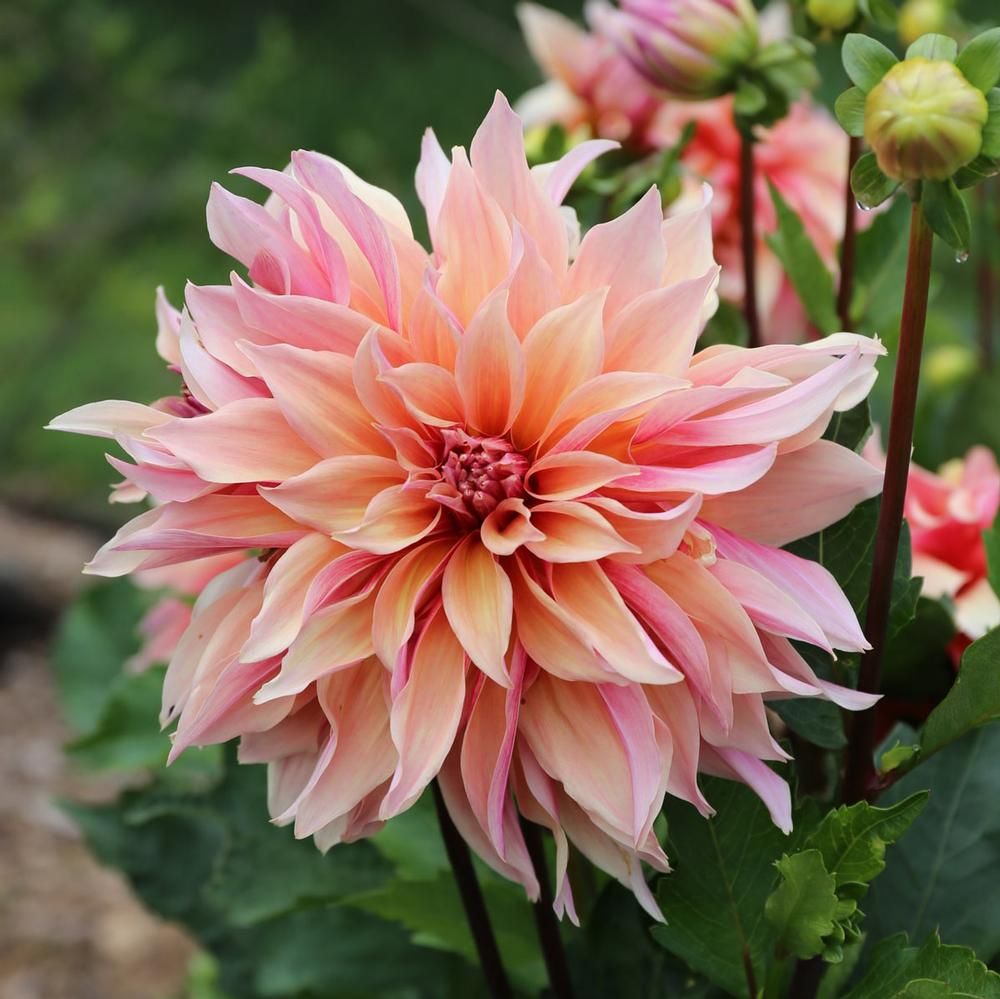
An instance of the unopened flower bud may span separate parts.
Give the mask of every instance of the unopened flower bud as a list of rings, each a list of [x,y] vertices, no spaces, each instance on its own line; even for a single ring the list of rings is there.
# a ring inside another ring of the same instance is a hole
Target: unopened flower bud
[[[836,31],[840,31],[849,27],[858,17],[858,7],[857,0],[807,0],[807,12],[810,18],[819,26]]]
[[[908,46],[924,34],[942,32],[947,22],[951,5],[945,0],[906,0],[899,11],[897,25],[898,34],[903,44]]]
[[[618,10],[606,5],[595,5],[592,17],[597,28],[614,42],[639,72],[650,82],[676,96],[689,99],[705,99],[718,96],[730,90],[739,71],[756,53],[758,45],[757,15],[751,0],[621,0]]]
[[[959,69],[952,62],[915,57],[895,64],[866,97],[864,136],[876,156],[880,169],[890,178],[902,181],[947,179],[978,155],[982,146],[983,128],[988,116],[988,104],[983,93],[967,81]]]

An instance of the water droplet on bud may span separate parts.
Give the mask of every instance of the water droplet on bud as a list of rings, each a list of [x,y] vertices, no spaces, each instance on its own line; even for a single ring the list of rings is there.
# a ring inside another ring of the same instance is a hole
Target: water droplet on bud
[[[865,204],[858,200],[856,203],[856,208],[863,212],[869,212],[873,210],[873,207]]]
[[[955,260],[956,264],[963,264],[968,260],[970,255],[968,250],[961,250],[956,253]]]

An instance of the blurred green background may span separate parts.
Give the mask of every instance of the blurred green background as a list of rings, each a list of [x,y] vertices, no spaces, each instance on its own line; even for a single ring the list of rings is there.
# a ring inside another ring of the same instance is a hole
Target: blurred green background
[[[41,428],[51,416],[86,401],[112,397],[151,399],[169,390],[173,381],[152,350],[154,290],[161,283],[177,305],[187,278],[205,284],[225,280],[231,263],[209,243],[203,209],[211,181],[221,178],[233,189],[259,198],[259,188],[226,172],[242,164],[282,167],[295,147],[316,148],[340,158],[372,182],[391,188],[419,216],[412,180],[422,130],[431,122],[445,145],[467,141],[498,87],[514,98],[540,79],[520,39],[510,0],[378,0],[368,3],[178,2],[166,4],[120,0],[20,0],[0,5],[0,152],[5,182],[0,193],[0,452],[4,459],[0,498],[34,510],[112,523],[126,512],[106,505],[107,485],[115,477],[101,458],[105,443],[46,432]],[[939,364],[949,399],[936,397],[921,426],[916,457],[933,465],[979,439],[996,437],[995,379],[969,387],[977,365],[972,355]],[[961,269],[944,253],[935,280],[940,293],[929,327],[931,346],[975,342],[975,260]],[[894,343],[903,258],[899,252],[885,271],[864,328]],[[818,56],[824,79],[821,97],[829,101],[845,84],[835,48],[827,45]],[[995,210],[976,213],[983,228],[978,259],[995,251]],[[971,19],[986,17],[994,0],[963,0],[961,12]],[[582,4],[573,0],[548,0],[549,4],[579,18]],[[878,416],[889,380],[884,377],[874,404]],[[991,411],[986,425],[968,414],[979,407]]]

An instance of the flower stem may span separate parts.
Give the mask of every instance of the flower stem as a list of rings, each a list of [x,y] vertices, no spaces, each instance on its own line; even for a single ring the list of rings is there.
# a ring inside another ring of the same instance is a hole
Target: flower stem
[[[438,820],[447,855],[451,864],[462,901],[469,928],[473,937],[489,994],[494,999],[511,999],[512,993],[496,942],[480,886],[476,876],[468,846],[451,819],[438,783],[433,781],[433,792]]]
[[[851,174],[860,152],[860,138],[852,136],[849,140],[847,171],[847,178],[845,186],[844,227],[841,249],[840,268],[840,281],[837,300],[837,310],[841,331],[849,331],[851,327],[851,306],[853,294],[855,261],[857,218],[857,206],[851,183]]]
[[[995,281],[996,277],[991,244],[995,217],[995,199],[990,195],[994,193],[992,184],[982,183],[976,188],[976,206],[982,228],[987,237],[981,245],[977,265],[977,274],[979,317],[979,359],[982,370],[991,370],[994,362],[994,320],[996,309]]]
[[[893,577],[897,557],[909,467],[925,323],[933,237],[919,201],[913,201],[908,260],[898,354],[893,390],[883,491],[879,513],[867,607],[865,634],[872,647],[861,660],[857,689],[871,693],[878,693],[882,660],[888,632]],[[874,708],[855,716],[848,748],[842,797],[847,804],[865,799],[874,788],[873,760],[875,729]]]
[[[540,826],[522,819],[521,826],[527,848],[540,888],[539,899],[532,907],[539,939],[554,999],[573,999],[573,989],[558,923],[553,906],[553,897]]]
[[[756,239],[754,214],[755,204],[755,188],[753,138],[748,126],[740,129],[741,137],[740,162],[740,203],[741,247],[744,283],[744,312],[748,333],[748,347],[756,347],[762,344],[757,298],[756,275]]]

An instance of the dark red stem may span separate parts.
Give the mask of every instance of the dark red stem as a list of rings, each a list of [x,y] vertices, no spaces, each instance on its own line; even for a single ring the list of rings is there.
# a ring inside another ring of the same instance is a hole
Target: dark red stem
[[[840,281],[837,300],[837,310],[841,331],[849,331],[852,325],[851,310],[854,282],[857,225],[857,204],[851,185],[851,173],[860,153],[861,140],[857,137],[850,137],[849,144],[844,209],[844,229],[841,247],[840,268]]]
[[[740,206],[741,244],[744,284],[744,312],[748,333],[748,346],[753,347],[761,346],[762,341],[757,299],[756,272],[755,193],[753,138],[748,129],[741,129],[740,170]]]
[[[898,550],[909,467],[925,324],[933,237],[919,202],[915,201],[912,208],[908,264],[890,418],[884,484],[878,520],[864,634],[873,647],[862,657],[857,689],[872,693],[879,691],[881,667],[888,631],[893,579]],[[842,797],[847,804],[865,799],[877,785],[873,763],[875,724],[874,709],[855,715],[848,747]]]

